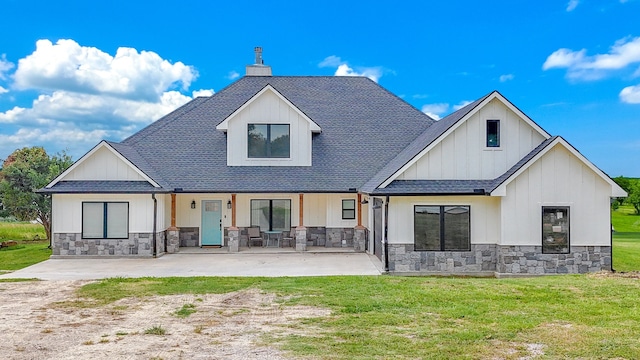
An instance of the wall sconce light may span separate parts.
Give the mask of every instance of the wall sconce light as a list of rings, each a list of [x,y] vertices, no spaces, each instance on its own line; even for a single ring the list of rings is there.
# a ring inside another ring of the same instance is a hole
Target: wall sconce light
[[[363,199],[361,202],[361,204],[368,204],[369,203],[368,198],[367,199]]]
[[[192,200],[191,205],[191,209],[195,209],[196,208],[196,204],[195,200]]]
[[[227,205],[227,209],[231,209],[232,208],[232,204],[231,200],[228,200]]]

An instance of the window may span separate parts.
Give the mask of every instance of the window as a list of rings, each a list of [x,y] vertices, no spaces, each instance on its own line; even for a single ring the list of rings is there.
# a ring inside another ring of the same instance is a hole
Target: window
[[[248,124],[248,158],[290,158],[289,124]]]
[[[355,200],[351,199],[346,199],[342,200],[342,219],[345,220],[351,220],[355,219]]]
[[[569,219],[569,207],[542,207],[542,253],[558,254],[569,253],[569,228],[570,224]]]
[[[414,206],[414,245],[416,251],[470,251],[470,206]]]
[[[289,231],[291,227],[291,201],[287,199],[285,200],[251,200],[251,226],[259,226],[261,231]]]
[[[500,120],[487,120],[486,127],[486,147],[500,147]]]
[[[115,239],[121,239],[128,238],[128,210],[129,204],[126,202],[82,202],[82,238]]]

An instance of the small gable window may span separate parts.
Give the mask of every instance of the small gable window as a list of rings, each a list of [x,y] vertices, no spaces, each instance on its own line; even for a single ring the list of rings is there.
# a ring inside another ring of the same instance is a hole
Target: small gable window
[[[486,147],[500,147],[500,120],[487,120],[486,127]]]
[[[248,124],[248,158],[290,158],[290,124]]]
[[[343,199],[342,202],[342,219],[345,220],[351,220],[355,219],[355,212],[356,214],[355,205],[355,200],[351,199]]]

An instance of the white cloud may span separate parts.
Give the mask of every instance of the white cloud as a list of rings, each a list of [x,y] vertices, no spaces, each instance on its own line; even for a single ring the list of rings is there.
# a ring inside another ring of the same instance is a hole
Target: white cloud
[[[0,58],[0,80],[4,80],[7,78],[5,74],[6,73],[14,67],[14,64],[6,60],[6,54],[2,54]]]
[[[626,87],[622,89],[619,95],[620,98],[622,102],[632,104],[640,104],[640,83],[639,85],[631,86]]]
[[[417,99],[424,99],[429,97],[429,95],[427,94],[416,94],[412,96],[412,98]]]
[[[318,64],[319,67],[337,67],[345,63],[345,62],[342,61],[340,57],[333,55],[326,57],[323,61]]]
[[[499,81],[501,82],[505,82],[514,79],[514,75],[512,74],[504,74],[499,77]]]
[[[640,62],[640,37],[634,38],[624,38],[615,42],[608,53],[591,56],[586,56],[586,48],[579,51],[574,51],[565,48],[557,50],[549,56],[543,65],[543,70],[547,70],[553,68],[567,68],[567,76],[572,79],[587,80],[594,80],[599,79],[607,75],[607,72],[623,69],[633,64]]]
[[[453,109],[456,111],[466,106],[471,103],[473,102],[468,100],[464,100],[453,106]]]
[[[449,104],[447,103],[432,103],[434,104],[429,104],[423,105],[421,111],[429,116],[435,120],[440,120],[445,113],[449,110]]]
[[[215,93],[213,89],[200,89],[202,90],[197,90],[192,92],[192,94],[193,98],[200,97],[209,97],[213,95]]]
[[[569,12],[573,11],[579,4],[579,0],[570,0],[567,5],[566,11]]]
[[[241,76],[240,75],[238,72],[232,70],[232,71],[229,72],[227,76],[227,79],[232,80],[234,80]]]
[[[339,56],[332,55],[327,57],[317,65],[320,67],[337,67],[334,76],[359,76],[366,77],[370,79],[375,82],[377,82],[383,74],[383,67],[359,67],[361,66],[353,67],[349,66],[347,62],[342,60]]]
[[[1,86],[0,87],[0,94],[3,94],[9,92],[9,90]]]
[[[48,40],[37,40],[36,49],[33,53],[18,61],[18,66],[14,74],[15,86],[19,89],[34,89],[61,90],[91,94],[106,94],[133,99],[157,100],[165,90],[180,83],[183,89],[187,89],[197,76],[196,70],[179,62],[173,64],[151,51],[138,51],[132,48],[119,47],[114,57],[94,47],[80,46],[76,41],[61,39],[54,44]]]
[[[179,62],[171,63],[155,53],[128,48],[119,48],[114,57],[96,48],[81,46],[72,40],[60,40],[55,45],[47,40],[39,40],[34,52],[20,60],[14,74],[7,77],[16,81],[11,86],[13,90],[40,90],[40,95],[27,107],[16,106],[0,113],[0,160],[20,146],[43,146],[53,152],[68,148],[74,157],[79,156],[102,139],[120,140],[198,96],[210,96],[215,92],[211,89],[191,90],[191,96],[185,93],[198,74],[192,67]],[[14,67],[3,56],[0,65],[5,73]],[[0,87],[0,93],[7,92],[6,88]]]

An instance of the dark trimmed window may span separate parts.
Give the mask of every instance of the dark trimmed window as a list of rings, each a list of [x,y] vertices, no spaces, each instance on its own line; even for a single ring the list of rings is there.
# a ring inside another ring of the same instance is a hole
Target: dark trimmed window
[[[91,238],[104,239],[123,239],[128,238],[128,218],[129,202],[82,202],[82,238],[91,239]]]
[[[486,125],[486,147],[500,147],[500,120],[487,120]]]
[[[273,200],[251,200],[251,227],[259,226],[261,231],[289,231],[291,227],[291,200],[285,199],[275,199]]]
[[[290,137],[289,133],[290,129],[290,124],[248,124],[248,158],[290,158]]]
[[[355,205],[355,200],[353,199],[343,199],[342,202],[342,219],[345,220],[351,220],[355,219],[356,212]]]
[[[418,205],[414,207],[414,245],[416,251],[470,251],[470,206],[446,206]]]
[[[542,252],[552,254],[564,254],[569,253],[570,245],[569,231],[570,227],[569,214],[569,207],[557,206],[553,207],[549,206],[542,206]]]

